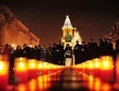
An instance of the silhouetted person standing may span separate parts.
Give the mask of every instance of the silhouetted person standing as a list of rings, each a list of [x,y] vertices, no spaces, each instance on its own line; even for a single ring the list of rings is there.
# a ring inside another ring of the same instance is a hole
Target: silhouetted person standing
[[[4,60],[6,61],[10,61],[9,58],[10,60],[11,49],[10,51],[10,46],[7,44],[6,43],[4,50],[3,49]]]
[[[85,42],[83,40],[81,48],[81,56],[80,54],[81,58],[81,62],[83,62],[87,60],[88,59],[87,56],[88,56],[87,53],[87,48]]]
[[[99,57],[103,55],[104,43],[102,39],[99,39],[99,48],[98,53],[99,51]]]
[[[94,55],[94,58],[98,58],[99,56],[99,48],[96,42],[94,42],[94,49],[93,47],[94,53],[93,51]]]
[[[18,45],[14,53],[15,57],[16,58],[23,57],[23,50],[22,50],[20,45]]]
[[[38,48],[37,51],[38,49],[37,54],[37,60],[40,60],[41,52],[41,46],[39,45],[36,47]]]
[[[56,49],[57,55],[57,61],[60,62],[58,63],[62,65],[64,60],[64,53],[63,44],[62,46],[61,41],[59,41],[56,47],[57,51]]]
[[[93,58],[94,58],[94,44],[93,39],[90,39],[90,41],[88,45],[88,56],[90,60]]]
[[[41,48],[41,57],[40,55],[41,60],[46,61],[46,54],[47,50],[44,44]]]
[[[51,62],[52,58],[51,52],[52,48],[50,44],[48,44],[47,51],[46,60],[49,62]]]
[[[29,59],[30,57],[31,59],[30,55],[31,51],[30,52],[30,47],[28,47],[25,43],[23,46],[23,57],[25,57]]]
[[[57,54],[56,50],[57,52],[56,45],[54,42],[53,45],[51,52],[52,56],[52,63],[57,64],[58,64],[56,57],[57,56],[56,52]]]
[[[81,44],[80,46],[79,41],[76,41],[76,45],[74,47],[73,54],[74,52],[75,60],[75,64],[82,62],[81,61],[81,54],[80,56],[81,52]]]
[[[111,39],[107,39],[107,44],[106,51],[106,55],[108,55],[112,56],[113,50],[113,46],[111,42]]]

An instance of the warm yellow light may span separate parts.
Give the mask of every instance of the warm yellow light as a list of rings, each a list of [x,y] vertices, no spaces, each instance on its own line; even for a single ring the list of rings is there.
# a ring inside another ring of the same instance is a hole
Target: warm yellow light
[[[30,45],[28,46],[31,48],[34,46]]]
[[[30,63],[30,67],[33,68],[35,67],[35,64],[34,63]]]
[[[89,64],[89,68],[92,68],[93,67],[93,63],[91,61]]]
[[[88,75],[90,76],[88,78],[90,82],[93,82],[94,79],[92,75]]]
[[[44,83],[40,83],[39,81],[38,86],[40,90],[44,89]]]
[[[44,82],[43,85],[44,83],[44,89],[48,89],[48,82]]]
[[[15,44],[12,44],[12,47],[15,47]]]
[[[18,91],[27,91],[26,88],[27,87],[23,84],[20,84],[18,87]]]
[[[43,68],[43,63],[41,62],[39,63],[38,64],[38,68]]]
[[[26,58],[24,58],[20,57],[20,58],[15,59],[15,69],[18,71],[26,71],[27,69],[27,67]]]
[[[100,60],[98,58],[94,58],[96,59],[93,59],[94,67],[95,68],[100,68]]]
[[[46,69],[47,67],[47,63],[45,61],[43,64],[43,68]]]
[[[21,61],[24,61],[24,58],[21,57],[17,60]]]
[[[82,64],[83,68],[86,68],[86,63],[84,63]]]
[[[102,91],[111,91],[110,88],[112,86],[107,83],[106,83],[102,85]]]
[[[2,61],[0,61],[0,71],[3,71],[4,67],[4,65]]]
[[[109,64],[107,60],[106,59],[103,63],[104,68],[105,67],[108,67]]]
[[[38,83],[41,83],[39,84],[43,83],[43,79],[44,81],[43,76],[39,76],[38,79]]]
[[[36,81],[37,80],[34,79],[30,80],[29,85],[29,87],[30,91],[36,91]]]
[[[87,61],[86,64],[87,65],[86,68],[91,69],[93,68],[93,62],[91,61]]]
[[[8,65],[6,64],[9,64],[5,61],[0,61],[0,74],[7,74],[8,70]]]
[[[88,81],[89,86],[88,84],[90,90],[92,91],[94,88],[94,79],[92,75],[91,74],[88,78],[89,82]]]
[[[19,64],[19,68],[23,69],[25,66],[24,62],[20,62]]]
[[[34,69],[36,66],[36,60],[32,59],[30,60],[29,60],[28,64],[30,69]]]
[[[49,63],[47,68],[50,69],[51,67],[51,65]]]
[[[97,78],[98,79],[95,79],[94,83],[94,87],[96,91],[100,91],[101,87],[101,80]]]
[[[100,63],[98,62],[99,61],[95,62],[95,68],[99,68],[100,67]]]
[[[104,70],[105,68],[105,70],[110,69],[111,69],[115,66],[113,66],[113,62],[112,57],[108,56],[103,56],[101,59],[101,65],[102,67],[100,68]]]

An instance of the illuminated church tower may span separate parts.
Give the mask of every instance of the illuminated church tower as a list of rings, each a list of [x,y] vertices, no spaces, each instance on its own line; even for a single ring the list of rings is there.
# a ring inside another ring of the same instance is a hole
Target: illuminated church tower
[[[66,15],[66,18],[63,26],[62,29],[63,33],[62,31],[63,35],[62,39],[61,40],[63,44],[64,42],[64,46],[65,48],[66,44],[70,44],[70,46],[74,47],[75,42],[76,44],[77,39],[81,45],[82,40],[79,34],[76,30],[76,28],[73,28],[72,24],[71,23],[68,15]]]
[[[64,47],[66,44],[70,44],[72,46],[73,32],[73,27],[71,23],[68,15],[67,14],[63,27],[62,26],[63,35],[62,42],[64,43]]]

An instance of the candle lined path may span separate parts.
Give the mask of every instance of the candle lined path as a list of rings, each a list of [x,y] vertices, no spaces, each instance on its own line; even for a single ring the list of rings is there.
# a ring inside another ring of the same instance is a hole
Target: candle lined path
[[[16,85],[12,84],[9,85],[7,89],[9,89],[6,91],[113,91],[113,87],[111,86],[112,85],[106,82],[102,82],[101,79],[97,79],[96,77],[96,79],[92,76],[91,75],[89,76],[83,74],[76,71],[71,68],[65,68],[64,70],[54,73],[41,76],[39,76],[36,78],[34,78],[30,80],[26,83],[20,83]]]
[[[113,62],[111,57],[105,56],[106,57],[102,57],[101,60],[97,59],[89,60],[84,63],[79,64],[72,67],[67,67],[56,65],[49,63],[41,61],[36,62],[36,60],[27,61],[27,63],[26,64],[26,59],[22,58],[18,59],[16,62],[17,66],[16,64],[14,71],[11,73],[10,71],[10,75],[9,84],[7,87],[7,90],[2,90],[5,88],[0,89],[0,91],[22,91],[56,91],[57,87],[58,89],[58,91],[71,91],[69,90],[76,91],[82,90],[89,91],[111,91],[115,89],[115,87],[118,91],[118,84],[117,84],[113,86],[108,82],[114,79],[112,79],[113,75],[113,71],[114,67]],[[6,66],[5,64],[2,64],[7,61],[0,61],[2,65],[1,67],[6,69],[9,65]],[[105,80],[103,76],[105,76],[106,74],[109,77]],[[24,73],[26,78],[22,81],[22,76],[24,76]],[[16,81],[16,77],[17,77],[21,80]],[[6,72],[2,70],[1,70],[1,72]],[[34,73],[34,75],[31,75],[31,73]],[[98,70],[100,74],[97,73]],[[9,76],[8,72],[6,75],[8,75]],[[23,74],[20,73],[24,72],[23,73]],[[28,78],[31,77],[30,79]],[[17,72],[17,76],[16,74]],[[103,75],[104,73],[105,75]],[[26,76],[27,74],[27,78]],[[35,78],[34,76],[35,74]],[[25,79],[25,83],[24,81]],[[26,69],[23,69],[24,68]],[[2,80],[2,77],[1,78]]]

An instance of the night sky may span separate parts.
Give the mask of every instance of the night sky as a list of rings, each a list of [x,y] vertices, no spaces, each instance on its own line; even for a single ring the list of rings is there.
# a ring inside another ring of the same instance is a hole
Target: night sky
[[[72,25],[77,28],[80,33],[80,34],[84,41],[88,42],[90,38],[92,38],[97,42],[99,38],[101,38],[112,30],[112,26],[114,26],[115,22],[119,17],[119,0],[5,0],[0,0],[1,1],[2,1],[1,4],[6,4],[11,10],[14,15],[24,24],[29,28],[31,32],[33,32],[36,36],[40,38],[41,42],[41,46],[43,44],[47,45],[49,43],[57,42],[60,35],[61,37],[62,35],[62,31],[61,29],[64,23],[65,17],[68,14],[70,18]]]

